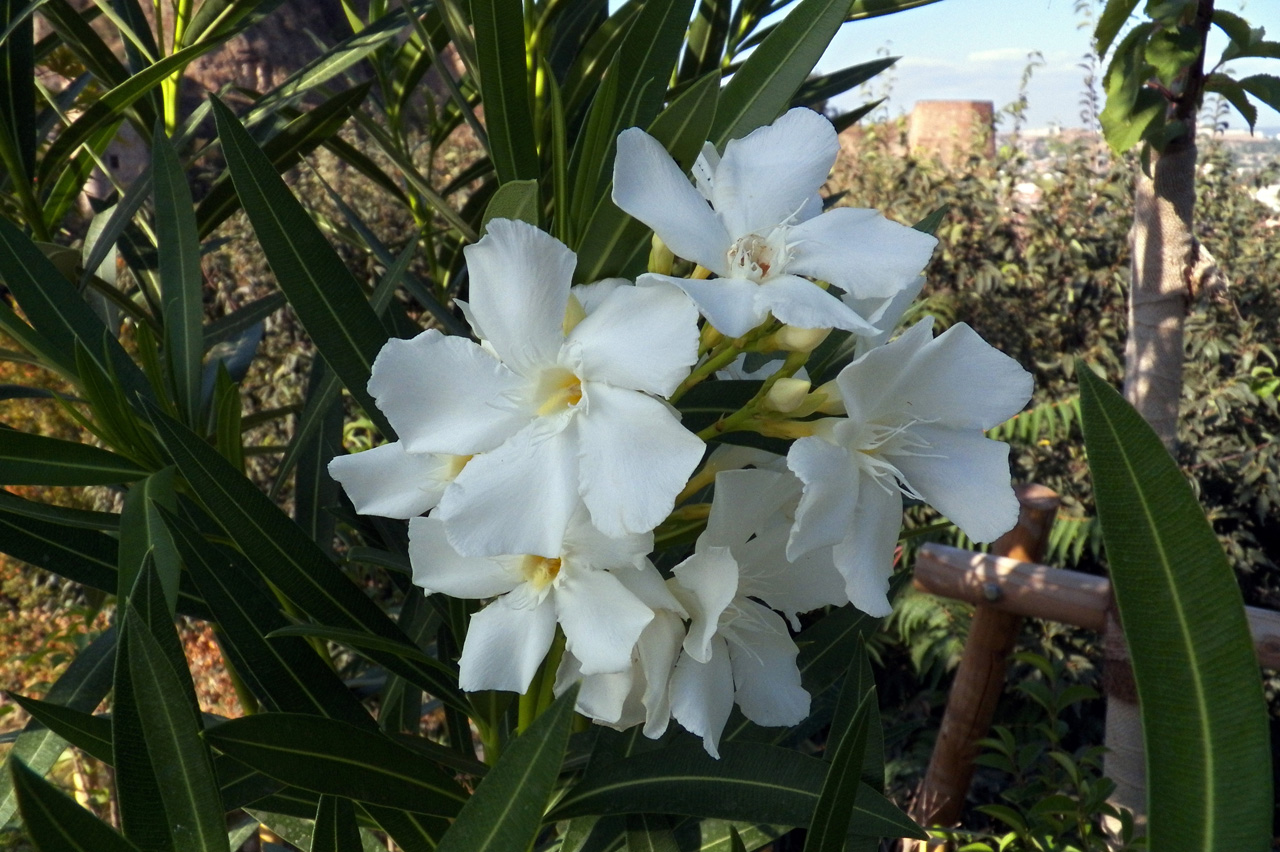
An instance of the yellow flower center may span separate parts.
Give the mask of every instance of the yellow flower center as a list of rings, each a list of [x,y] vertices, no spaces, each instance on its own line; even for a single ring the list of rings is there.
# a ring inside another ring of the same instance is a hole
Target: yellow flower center
[[[525,580],[539,590],[543,588],[555,580],[561,570],[561,558],[549,558],[533,555],[525,555],[520,567]]]
[[[573,372],[563,368],[554,368],[543,373],[537,391],[537,399],[541,401],[537,410],[538,416],[544,416],[560,412],[578,405],[582,401],[583,393],[581,381]]]

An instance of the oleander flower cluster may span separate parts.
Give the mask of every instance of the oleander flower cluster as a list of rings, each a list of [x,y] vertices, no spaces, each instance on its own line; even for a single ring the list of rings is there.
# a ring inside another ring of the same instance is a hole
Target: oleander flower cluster
[[[707,144],[688,177],[655,138],[634,127],[618,136],[612,200],[655,233],[648,271],[633,281],[616,278],[574,285],[576,254],[547,233],[522,222],[494,219],[481,240],[465,249],[470,291],[459,305],[476,339],[430,331],[386,343],[373,367],[369,390],[396,433],[396,441],[334,460],[329,468],[359,512],[408,520],[413,580],[427,592],[483,602],[470,621],[458,665],[461,688],[528,693],[533,685],[549,684],[556,695],[579,682],[578,711],[598,723],[661,736],[672,720],[699,737],[713,756],[734,706],[756,724],[790,726],[807,717],[810,701],[796,664],[801,614],[850,604],[872,615],[884,616],[905,499],[929,502],[976,541],[991,541],[1017,522],[1006,447],[983,433],[1018,412],[1030,397],[1030,375],[962,324],[936,335],[927,316],[893,336],[916,294],[935,240],[868,209],[825,209],[820,194],[839,147],[831,124],[814,112],[798,108],[719,151]],[[748,401],[708,422],[686,423],[680,401],[703,382],[747,382]],[[830,364],[809,363],[819,349],[852,357],[828,382],[813,386]],[[749,433],[773,451],[734,446],[735,436]]]

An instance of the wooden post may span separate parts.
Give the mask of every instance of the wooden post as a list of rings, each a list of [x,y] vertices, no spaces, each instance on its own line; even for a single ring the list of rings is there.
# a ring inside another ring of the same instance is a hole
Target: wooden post
[[[961,661],[951,688],[936,744],[923,782],[911,810],[911,817],[922,825],[957,825],[973,774],[978,749],[977,741],[987,734],[1004,686],[1008,658],[1016,641],[1023,617],[983,604],[977,604]],[[1018,524],[992,545],[992,553],[1024,562],[1038,562],[1044,553],[1060,501],[1056,493],[1041,485],[1025,485],[1015,488],[1021,508]],[[998,584],[987,584],[985,597],[994,604],[1002,595]],[[917,852],[943,848],[938,841],[918,841]]]

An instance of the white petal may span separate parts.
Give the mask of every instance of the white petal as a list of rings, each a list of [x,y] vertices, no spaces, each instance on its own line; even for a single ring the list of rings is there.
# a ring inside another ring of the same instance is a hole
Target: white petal
[[[705,280],[676,278],[651,274],[641,275],[640,280],[665,280],[679,287],[693,300],[701,314],[721,333],[730,337],[742,336],[763,322],[767,316],[767,308],[757,304],[756,297],[759,285],[747,279],[715,278]]]
[[[714,206],[734,239],[785,223],[798,215],[825,181],[835,161],[839,148],[837,137],[831,122],[810,109],[798,108],[789,111],[769,126],[758,128],[743,138],[728,142],[714,177]]]
[[[792,252],[788,272],[814,277],[834,284],[857,298],[874,297],[888,298],[911,284],[928,263],[937,240],[932,236],[887,219],[874,210],[845,207],[833,209],[791,229],[787,239]]]
[[[645,558],[642,565],[635,569],[620,568],[611,572],[629,591],[652,610],[667,610],[687,617],[682,604],[671,594],[660,572]]]
[[[803,720],[809,713],[810,695],[801,687],[801,677],[796,662],[798,648],[788,634],[786,626],[778,615],[756,604],[747,602],[762,630],[735,630],[736,640],[728,643],[736,691],[735,698],[743,713],[749,720],[764,726],[791,726]]]
[[[359,513],[401,519],[413,518],[435,507],[448,483],[452,457],[428,453],[410,453],[405,451],[403,442],[397,441],[355,454],[335,456],[328,465],[329,474],[339,482]]]
[[[715,642],[716,647],[707,663],[699,662],[686,653],[680,656],[671,679],[671,702],[672,716],[687,730],[702,737],[705,750],[718,760],[718,743],[733,707],[733,676],[728,651],[723,638],[716,637]]]
[[[532,554],[559,559],[566,527],[578,503],[577,446],[572,428],[556,432],[553,418],[538,418],[495,450],[474,457],[446,491],[435,513],[445,522],[450,543],[463,555],[480,556],[511,554]]]
[[[643,567],[656,572],[646,557],[653,549],[653,533],[628,534],[617,538],[606,536],[591,523],[585,505],[579,503],[567,526],[562,547],[562,558],[580,567],[603,570],[616,569],[625,574],[640,574]]]
[[[606,535],[614,537],[653,530],[670,512],[677,496],[702,458],[705,444],[680,424],[667,404],[643,394],[595,383],[583,383],[589,409],[575,420],[580,444],[580,491],[596,527]]]
[[[886,414],[895,415],[904,424],[917,417],[910,406],[904,405],[904,385],[909,385],[916,376],[915,364],[921,353],[932,340],[933,317],[928,316],[904,331],[899,337],[885,345],[873,349],[845,367],[836,379],[849,419],[855,422],[883,422]]]
[[[614,277],[587,284],[577,285],[571,288],[571,295],[576,298],[586,314],[591,314],[607,298],[620,287],[630,287],[633,283],[625,279]]]
[[[720,156],[714,145],[706,141],[691,170],[698,191],[708,202],[712,202],[714,187],[714,173],[720,162]]]
[[[675,255],[695,262],[720,274],[725,272],[727,254],[731,241],[719,219],[661,144],[639,128],[630,128],[620,133],[617,142],[612,199],[618,207],[654,230]]]
[[[951,327],[922,349],[914,360],[910,377],[902,377],[902,391],[915,416],[921,419],[935,420],[953,426],[985,430],[1001,423],[1020,411],[1031,396],[1033,384],[1032,376],[1014,360],[987,343],[970,327],[962,323]]]
[[[492,449],[520,429],[529,416],[518,402],[526,383],[473,341],[458,336],[445,336],[436,330],[428,330],[410,340],[392,339],[386,343],[375,360],[368,388],[408,451],[467,455]]]
[[[632,727],[645,721],[646,716],[645,709],[636,692],[636,677],[631,671],[591,675],[583,678],[575,709],[580,713],[598,723],[622,730]]]
[[[759,311],[769,311],[780,321],[799,328],[838,328],[860,334],[876,334],[875,327],[835,296],[808,280],[791,275],[778,275],[768,279],[758,286],[755,297],[756,306]]]
[[[524,693],[550,647],[555,632],[555,613],[549,600],[537,608],[517,609],[506,604],[506,597],[501,597],[471,617],[460,663],[459,687],[467,691],[493,689]]]
[[[646,712],[646,718],[643,734],[652,739],[656,739],[664,733],[671,715],[670,681],[685,635],[685,628],[682,619],[671,611],[657,611],[653,622],[645,628],[637,647],[640,664],[644,674],[645,685],[642,702]]]
[[[650,281],[644,286],[617,288],[576,326],[565,344],[571,359],[580,365],[579,377],[585,381],[602,382],[618,387],[640,390],[663,396],[670,394],[688,374],[698,356],[698,309],[680,289],[665,283]]]
[[[833,554],[837,567],[845,579],[847,595],[854,606],[872,616],[881,617],[892,611],[887,595],[898,535],[901,528],[902,504],[901,494],[895,490],[891,493],[869,482],[861,494],[850,536],[835,546]]]
[[[812,550],[793,560],[788,560],[785,553],[792,522],[792,513],[781,511],[760,528],[751,540],[734,548],[733,553],[739,567],[740,582],[739,595],[755,598],[787,617],[795,629],[799,629],[798,614],[829,605],[842,605],[848,602],[843,579],[834,566],[830,546]]]
[[[553,365],[563,340],[563,325],[576,255],[562,243],[535,227],[520,221],[497,219],[488,222],[486,237],[464,249],[469,273],[469,307],[486,340],[513,371],[534,379],[541,368]]]
[[[961,528],[973,541],[991,542],[1017,524],[1019,505],[1011,486],[1008,444],[986,438],[979,431],[961,431],[921,424],[912,429],[915,434],[931,445],[918,456],[894,456],[893,461],[914,490]]]
[[[799,504],[787,548],[787,558],[793,559],[818,548],[831,546],[846,538],[852,528],[863,477],[847,450],[818,437],[804,437],[794,442],[788,454],[788,466],[804,484],[804,492]]]
[[[1031,375],[1013,360],[985,342],[968,325],[958,324],[932,340],[930,318],[926,318],[886,345],[875,348],[845,368],[837,379],[850,419],[885,422],[891,415],[904,423],[924,421],[977,430],[989,429],[1019,412],[1030,397],[1032,385]]]
[[[855,355],[860,357],[872,348],[882,345],[887,342],[908,308],[920,293],[925,282],[924,276],[918,276],[909,286],[888,298],[875,297],[866,299],[857,299],[847,293],[841,298],[845,303],[875,326],[878,332],[875,336],[862,335],[857,337],[855,345]]]
[[[585,675],[624,671],[630,667],[633,652],[642,631],[653,618],[653,612],[631,593],[610,572],[594,570],[573,570],[569,568],[563,572],[554,590],[557,618],[565,634],[567,648],[579,660],[581,672]]]
[[[733,547],[744,543],[759,530],[770,516],[779,512],[783,502],[794,495],[794,478],[775,471],[753,469],[749,470],[725,470],[716,474],[714,500],[706,528],[699,540],[700,544]]]
[[[414,582],[430,594],[440,592],[457,598],[472,599],[488,598],[507,593],[523,582],[523,578],[510,570],[499,561],[490,557],[470,557],[459,555],[448,542],[443,522],[435,517],[411,519],[409,526],[409,550]]]
[[[710,657],[722,614],[738,594],[739,584],[738,567],[728,548],[711,546],[696,552],[673,569],[672,591],[680,599],[692,617],[684,644],[685,652],[700,662],[706,662]]]

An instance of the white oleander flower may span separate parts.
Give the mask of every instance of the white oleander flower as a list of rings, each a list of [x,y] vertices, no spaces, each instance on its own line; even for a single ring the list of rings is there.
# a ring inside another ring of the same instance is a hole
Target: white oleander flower
[[[466,464],[469,457],[444,454],[407,452],[401,440],[358,453],[333,457],[328,466],[329,474],[342,485],[358,513],[406,520],[436,508],[445,490]]]
[[[668,589],[657,570],[647,561],[641,571],[619,570],[612,575],[654,612],[654,617],[641,633],[633,653],[631,666],[624,671],[583,675],[581,663],[574,654],[566,650],[557,673],[555,694],[560,695],[575,682],[581,683],[576,706],[577,711],[598,723],[622,730],[641,724],[646,737],[656,739],[665,732],[671,717],[669,680],[686,634],[685,621],[689,615]]]
[[[808,714],[810,697],[802,687],[795,661],[798,651],[779,609],[798,627],[796,614],[830,604],[845,604],[843,581],[832,562],[830,551],[808,553],[789,561],[784,553],[795,506],[800,496],[800,483],[787,471],[731,470],[718,473],[711,517],[691,556],[674,569],[668,585],[692,618],[670,685],[672,714],[683,727],[702,737],[707,753],[718,757],[718,742],[735,700],[748,720],[765,726],[793,726]]]
[[[771,124],[727,144],[722,158],[709,143],[694,166],[695,189],[660,143],[638,128],[627,129],[618,137],[613,196],[617,206],[653,229],[675,255],[699,264],[714,276],[708,279],[684,279],[652,274],[641,278],[669,281],[687,292],[713,327],[735,338],[758,326],[771,313],[782,322],[801,328],[839,328],[873,336],[877,330],[864,316],[806,278],[828,281],[858,299],[890,297],[913,282],[931,255],[935,238],[888,220],[872,209],[838,208],[823,214],[819,191],[834,164],[839,148],[835,130],[827,119],[810,110],[797,107]]]
[[[890,613],[887,590],[901,518],[903,494],[928,502],[957,524],[973,541],[984,542],[995,539],[1016,524],[1019,508],[1011,486],[1007,444],[986,438],[982,433],[1019,412],[1032,394],[1032,378],[1018,363],[985,342],[969,326],[960,323],[933,339],[930,317],[887,344],[873,349],[847,366],[835,380],[848,417],[818,421],[816,435],[795,440],[787,457],[788,466],[805,484],[787,549],[788,558],[834,546],[834,560],[845,580],[848,597],[858,608],[877,617]]]
[[[673,391],[697,359],[697,310],[682,292],[663,283],[634,286],[613,281],[570,290],[576,256],[558,240],[524,223],[494,219],[485,238],[465,250],[471,279],[470,302],[463,307],[481,343],[429,330],[410,340],[389,340],[375,361],[368,389],[399,435],[398,449],[367,463],[359,491],[377,490],[370,479],[405,458],[433,454],[463,458],[449,462],[456,475],[443,491],[436,513],[456,550],[470,556],[530,553],[552,558],[560,552],[562,535],[579,501],[584,501],[595,527],[614,537],[651,530],[670,512],[675,498],[702,457],[704,444],[680,424],[676,413],[660,397]],[[388,488],[402,491],[416,473],[389,476]],[[430,501],[392,501],[401,513]],[[340,465],[334,476],[352,478]],[[433,462],[414,460],[420,468]]]
[[[652,548],[651,534],[606,538],[589,522],[585,509],[577,510],[562,537],[562,549],[552,558],[536,554],[489,556],[461,556],[449,542],[443,522],[433,517],[411,519],[409,552],[415,582],[430,594],[439,592],[458,598],[496,598],[471,617],[460,663],[459,687],[468,691],[495,689],[524,693],[551,646],[557,622],[565,634],[567,651],[577,659],[583,675],[624,671],[630,667],[634,647],[655,613],[617,577],[648,568],[646,555]]]

